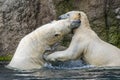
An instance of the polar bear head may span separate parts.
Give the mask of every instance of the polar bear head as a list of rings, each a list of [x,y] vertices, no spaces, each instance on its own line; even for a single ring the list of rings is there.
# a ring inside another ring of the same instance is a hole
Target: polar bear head
[[[81,19],[81,15],[79,11],[71,11],[69,12],[68,12],[60,16],[59,15],[59,19],[69,19],[72,23],[71,28],[73,29],[78,28],[78,27],[77,23],[81,23],[80,17]]]
[[[79,18],[80,20],[81,16],[80,11],[72,11],[68,12],[60,16],[59,15],[59,19],[65,19],[69,18],[70,19],[75,19],[73,20],[77,19],[76,20]]]
[[[84,12],[80,11],[70,11],[66,13],[60,16],[59,15],[59,19],[67,19],[74,20],[78,20],[78,17],[81,22],[79,29],[82,25],[82,27],[89,27],[90,26],[89,23],[87,16]],[[75,29],[75,26],[74,27]]]

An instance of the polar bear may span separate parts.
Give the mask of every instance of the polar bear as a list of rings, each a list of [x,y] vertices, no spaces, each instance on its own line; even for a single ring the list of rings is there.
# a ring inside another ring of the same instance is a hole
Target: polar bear
[[[46,50],[50,50],[51,49],[50,45],[51,46],[60,40],[66,35],[70,33],[72,29],[79,27],[80,23],[79,17],[78,19],[71,18],[73,19],[67,19],[55,21],[52,22],[44,25],[40,27],[34,31],[22,38],[22,39],[19,44],[13,57],[11,61],[8,65],[8,66],[6,67],[11,68],[22,70],[26,70],[39,69],[43,67],[45,63],[45,60],[43,58],[43,54],[44,54]]]
[[[81,24],[80,27],[75,30],[74,35],[72,38],[72,40],[69,47],[66,50],[62,51],[55,52],[51,54],[44,58],[46,58],[46,60],[51,61],[58,61],[56,60],[60,61],[73,60],[80,58],[81,58],[87,63],[91,65],[98,66],[98,67],[101,66],[120,66],[120,49],[106,42],[105,42],[99,38],[95,32],[90,28],[90,25],[87,17],[85,13],[81,11],[73,11],[69,12],[60,16],[62,18],[68,18],[74,15],[80,14],[81,15],[80,20],[81,20]]]

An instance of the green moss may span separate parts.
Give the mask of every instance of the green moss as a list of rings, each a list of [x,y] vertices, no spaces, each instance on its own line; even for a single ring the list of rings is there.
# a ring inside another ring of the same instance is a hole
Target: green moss
[[[75,0],[63,0],[58,3],[54,3],[55,5],[57,16],[61,16],[60,15],[69,11],[73,10],[73,1]]]
[[[106,32],[105,22],[103,21],[105,21],[104,17],[99,18],[101,19],[97,19],[93,21],[90,21],[90,24],[92,28],[96,33],[102,40],[107,41]]]
[[[109,25],[109,43],[110,43],[120,48],[120,29],[119,24],[120,26],[119,20],[116,19],[116,15],[111,11],[109,13],[109,18],[108,16],[109,23],[108,21]]]
[[[120,37],[120,33],[116,30],[118,30],[116,26],[111,26],[109,32],[109,43],[110,43],[114,45],[119,47],[120,49],[120,42],[119,44]]]
[[[5,56],[0,56],[0,61],[10,61],[12,59],[12,55],[9,55]]]

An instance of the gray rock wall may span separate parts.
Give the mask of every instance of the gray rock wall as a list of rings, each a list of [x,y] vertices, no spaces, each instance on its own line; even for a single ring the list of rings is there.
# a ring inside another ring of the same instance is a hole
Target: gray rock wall
[[[55,18],[55,14],[54,5],[52,4],[52,0],[0,0],[0,55],[12,54],[14,53],[19,41],[20,41],[20,39],[41,25],[42,25],[49,22]]]
[[[92,29],[104,40],[118,47],[120,47],[120,5],[120,0],[0,0],[0,55],[2,55],[13,54],[15,51],[19,41],[20,41],[20,39],[38,27],[44,24],[49,22],[54,19],[58,16],[66,12],[73,10],[81,10],[85,12],[88,16]],[[61,42],[63,46],[68,46],[71,39],[71,35],[65,37],[63,41]]]
[[[85,12],[88,16],[90,23],[90,24],[92,28],[99,36],[99,37],[105,41],[106,41],[120,48],[120,0],[54,0],[56,10],[57,14],[58,15],[59,15],[71,10],[80,10]],[[63,44],[67,45],[70,43],[65,43],[71,40],[69,39],[71,38],[65,38]]]

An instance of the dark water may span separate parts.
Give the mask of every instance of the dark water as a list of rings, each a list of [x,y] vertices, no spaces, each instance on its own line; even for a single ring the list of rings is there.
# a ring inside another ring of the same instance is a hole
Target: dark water
[[[80,62],[82,61],[78,61],[74,62],[73,61],[69,62],[65,62],[64,64],[60,62],[58,63],[60,64],[55,64],[51,66],[52,65],[48,65],[42,69],[34,71],[23,71],[11,70],[4,67],[7,63],[6,62],[4,63],[5,62],[0,63],[0,80],[82,80],[80,79],[84,80],[88,79],[97,80],[120,80],[120,67],[104,67],[106,68],[102,67],[98,68],[86,65],[82,63]]]

